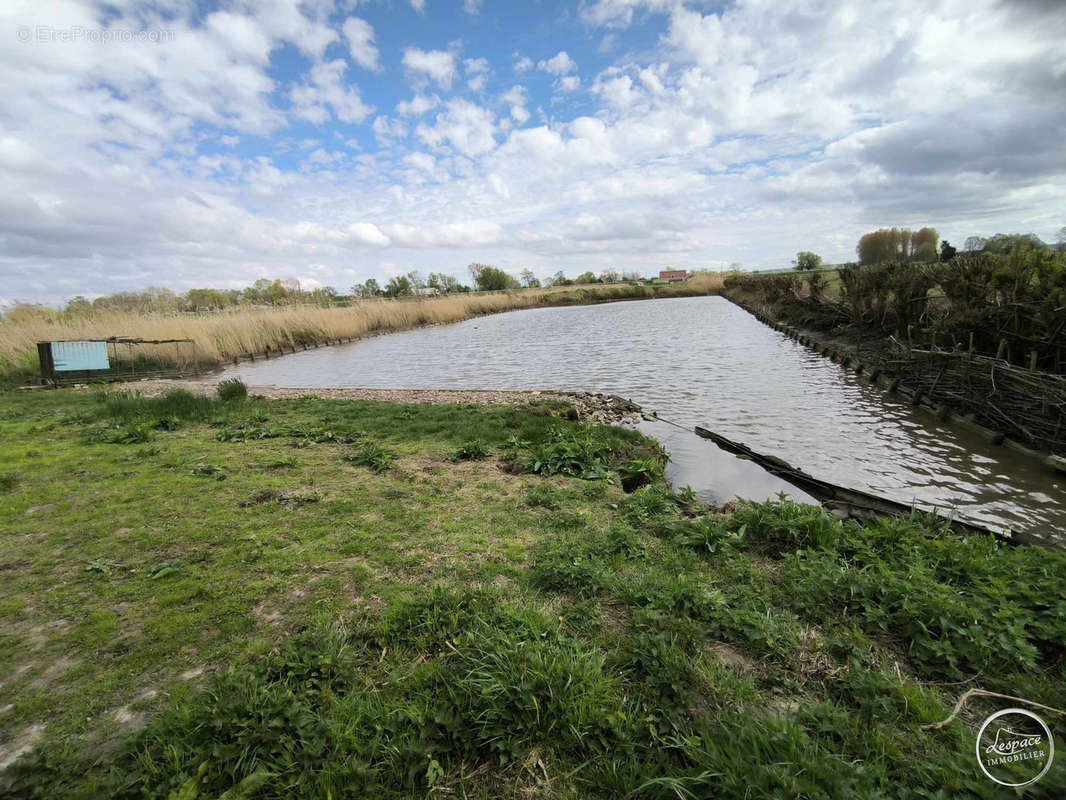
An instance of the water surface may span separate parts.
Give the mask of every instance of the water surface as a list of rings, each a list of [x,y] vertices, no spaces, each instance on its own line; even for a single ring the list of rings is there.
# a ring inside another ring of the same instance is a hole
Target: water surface
[[[1041,464],[914,409],[767,326],[721,297],[697,297],[517,311],[389,335],[230,368],[221,378],[239,374],[248,384],[309,387],[461,388],[584,390],[622,395],[682,426],[702,425],[764,453],[775,454],[811,474],[844,485],[870,490],[902,502],[936,505],[996,527],[1057,534],[1066,522],[1066,494],[1062,480]],[[672,479],[696,487],[702,496],[718,500],[735,495],[763,497],[782,488],[776,479],[760,481],[755,472],[723,459],[716,446],[655,422],[647,429],[664,440],[674,459]]]

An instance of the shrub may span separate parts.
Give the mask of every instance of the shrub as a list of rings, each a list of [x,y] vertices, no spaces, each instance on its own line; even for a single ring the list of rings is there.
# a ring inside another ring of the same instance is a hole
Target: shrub
[[[247,387],[241,379],[234,377],[219,382],[216,387],[216,393],[219,399],[224,402],[228,402],[246,399],[248,392]]]
[[[0,492],[7,492],[12,490],[17,485],[18,481],[17,473],[12,472],[0,473]]]

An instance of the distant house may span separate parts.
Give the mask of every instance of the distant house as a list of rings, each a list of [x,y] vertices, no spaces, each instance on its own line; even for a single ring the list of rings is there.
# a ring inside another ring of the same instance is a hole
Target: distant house
[[[666,282],[682,282],[687,280],[689,276],[687,270],[661,270],[659,273],[659,281]]]

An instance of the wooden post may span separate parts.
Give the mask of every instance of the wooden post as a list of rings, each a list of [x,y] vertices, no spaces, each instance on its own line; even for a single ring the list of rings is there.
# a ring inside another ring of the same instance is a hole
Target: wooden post
[[[1005,338],[1001,338],[997,349],[996,356],[996,360],[1002,359],[1007,347],[1007,342]]]
[[[1038,356],[1037,350],[1031,350],[1029,356],[1029,369],[1032,371],[1036,371]]]
[[[972,330],[969,334],[969,345],[968,350],[971,355],[974,353],[974,334]]]

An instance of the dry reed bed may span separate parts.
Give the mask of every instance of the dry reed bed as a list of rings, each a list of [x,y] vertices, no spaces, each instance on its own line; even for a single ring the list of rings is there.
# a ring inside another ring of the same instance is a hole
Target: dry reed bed
[[[717,274],[700,274],[684,285],[651,287],[623,285],[458,295],[435,298],[393,300],[371,299],[358,301],[349,307],[333,308],[299,305],[270,308],[248,308],[205,314],[142,314],[119,312],[96,312],[81,316],[41,310],[7,316],[0,325],[0,377],[25,378],[37,371],[36,341],[68,339],[98,339],[119,336],[153,339],[190,339],[195,342],[198,359],[218,363],[265,350],[314,344],[340,338],[357,338],[379,333],[405,330],[425,325],[456,322],[476,316],[533,307],[716,293],[723,282]],[[174,360],[174,352],[167,348],[156,348],[157,357],[164,362]]]

